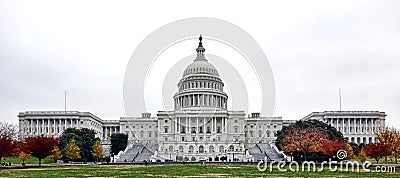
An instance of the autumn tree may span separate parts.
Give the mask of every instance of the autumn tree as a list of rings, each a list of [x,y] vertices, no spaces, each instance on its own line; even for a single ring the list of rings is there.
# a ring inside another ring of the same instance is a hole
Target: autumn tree
[[[291,128],[293,129],[289,130],[285,137],[283,137],[282,149],[284,152],[291,153],[296,153],[294,152],[300,153],[304,156],[304,160],[307,161],[307,155],[311,152],[322,152],[324,151],[323,147],[324,143],[328,141],[329,139],[328,135],[324,132],[320,130],[313,128],[301,129],[303,128]]]
[[[54,146],[54,148],[51,153],[52,153],[50,156],[51,159],[55,162],[61,158],[61,153],[57,145],[55,148]]]
[[[64,151],[66,146],[70,141],[71,139],[75,139],[77,145],[80,149],[80,156],[82,157],[79,159],[85,162],[94,160],[92,154],[93,146],[95,143],[96,139],[95,134],[96,136],[96,132],[93,130],[85,128],[78,129],[74,128],[67,128],[63,133],[60,138],[59,150],[60,149],[61,150],[61,154],[65,156],[65,154],[66,155]],[[65,157],[63,158],[65,161]]]
[[[16,143],[17,135],[17,126],[12,124],[0,122],[0,160],[5,157],[9,156],[14,152],[17,147]]]
[[[352,159],[354,155],[354,151],[353,146],[347,143],[345,146],[345,150],[347,154],[347,159]]]
[[[323,148],[322,153],[325,155],[332,157],[336,155],[339,150],[347,148],[346,147],[346,145],[344,141],[342,140],[326,140],[323,144]]]
[[[388,145],[381,143],[371,143],[367,145],[363,148],[365,151],[366,155],[371,157],[375,159],[377,163],[381,157],[386,156],[390,154],[390,149]]]
[[[367,155],[364,148],[362,149],[361,150],[358,155],[361,162],[364,163],[366,161],[367,157]]]
[[[67,158],[69,158],[73,160],[76,159],[81,158],[80,152],[80,148],[79,147],[76,143],[76,140],[75,139],[71,139],[70,141],[65,148],[65,153]]]
[[[98,159],[103,157],[103,151],[102,146],[100,140],[97,140],[93,146],[93,154],[92,152],[93,158],[94,156],[97,160],[98,161],[100,160]]]
[[[33,156],[31,154],[25,153],[23,150],[19,155],[19,157],[22,161],[22,165],[25,165],[25,161],[31,158]]]
[[[25,142],[26,142],[23,150],[27,153],[28,153],[35,157],[39,159],[39,166],[41,166],[41,160],[52,154],[52,150],[55,149],[53,148],[59,144],[59,140],[57,138],[50,136],[49,137],[42,135],[39,136],[31,137],[26,138]]]
[[[399,138],[400,139],[398,132],[393,128],[386,127],[379,130],[378,131],[376,134],[377,134],[377,138],[379,142],[387,146],[389,154],[398,155],[398,149],[395,148],[400,144]],[[385,163],[387,162],[387,158],[385,154]],[[396,159],[396,164],[397,162],[397,157]]]

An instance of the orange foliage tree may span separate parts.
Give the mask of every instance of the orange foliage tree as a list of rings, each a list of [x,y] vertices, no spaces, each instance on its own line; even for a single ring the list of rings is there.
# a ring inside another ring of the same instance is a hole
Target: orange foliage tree
[[[310,128],[302,129],[304,128],[292,128],[292,129],[288,131],[288,132],[283,139],[282,150],[285,152],[294,153],[298,152],[303,154],[305,162],[307,159],[307,155],[311,152],[322,152],[324,151],[324,147],[323,147],[326,142],[328,142],[329,138],[328,134],[318,129]]]

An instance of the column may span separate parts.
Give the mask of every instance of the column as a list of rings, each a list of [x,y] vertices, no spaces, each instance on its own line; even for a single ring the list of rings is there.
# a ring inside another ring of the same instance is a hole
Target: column
[[[199,133],[199,119],[200,118],[196,117],[196,123],[197,121],[196,129],[196,133]]]
[[[225,131],[225,117],[222,117],[222,122],[221,120],[222,125],[222,129],[221,129],[224,133]]]
[[[214,117],[212,117],[211,120],[211,132],[214,133],[215,132],[214,127]]]

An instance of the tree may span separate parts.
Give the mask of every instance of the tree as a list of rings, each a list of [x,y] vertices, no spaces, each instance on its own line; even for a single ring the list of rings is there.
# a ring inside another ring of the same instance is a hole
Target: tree
[[[347,148],[346,147],[346,145],[344,141],[342,140],[327,140],[327,141],[323,143],[323,150],[322,152],[323,154],[331,157],[336,155],[339,150]]]
[[[95,136],[96,132],[90,129],[85,128],[79,129],[71,128],[67,128],[63,133],[60,138],[60,143],[59,147],[61,151],[62,155],[65,155],[64,149],[71,139],[75,139],[77,145],[80,149],[81,160],[85,162],[94,160],[92,155],[93,145],[94,145],[96,140]],[[63,157],[64,161],[66,157]]]
[[[23,150],[28,153],[29,153],[33,156],[39,159],[39,166],[41,166],[41,160],[51,155],[51,153],[55,146],[56,146],[59,144],[59,140],[58,139],[51,136],[49,137],[41,135],[40,136],[30,137],[26,138],[26,142],[25,147]]]
[[[93,158],[94,156],[97,160],[98,161],[100,160],[98,159],[103,157],[103,153],[102,146],[100,140],[97,140],[93,146],[93,154],[92,152]]]
[[[361,162],[364,163],[365,162],[367,158],[367,153],[366,155],[365,149],[361,149],[361,151],[360,151],[358,156],[359,156]]]
[[[7,137],[0,137],[0,160],[12,154],[14,150],[16,147],[16,145],[15,145],[13,140],[11,138]]]
[[[65,148],[65,153],[66,157],[72,159],[72,160],[76,159],[81,158],[80,152],[80,148],[79,147],[76,143],[76,140],[75,139],[71,139],[70,141]]]
[[[25,165],[25,161],[31,158],[33,156],[30,154],[28,154],[23,151],[19,154],[19,157],[22,161],[22,165]]]
[[[52,155],[50,155],[50,158],[55,162],[61,158],[61,153],[57,145],[52,151]]]
[[[325,123],[317,120],[310,120],[304,121],[300,120],[293,123],[295,124],[291,124],[288,126],[284,126],[281,130],[277,132],[277,138],[275,143],[278,148],[278,149],[282,149],[283,138],[284,138],[291,129],[296,128],[300,128],[305,129],[312,128],[317,129],[327,134],[328,134],[329,140],[344,140],[343,137],[342,133],[338,131],[333,127],[328,124]]]
[[[111,151],[114,155],[118,154],[119,151],[123,151],[127,147],[128,135],[121,133],[115,133],[111,135]]]
[[[395,157],[399,154],[398,149],[395,148],[400,144],[399,142],[400,137],[398,133],[395,128],[389,128],[387,127],[380,130],[379,129],[377,133],[377,138],[379,142],[385,145],[387,145],[389,153],[394,155]],[[385,163],[387,163],[387,158],[385,155]],[[397,162],[397,157],[396,159],[396,164]]]
[[[346,143],[345,150],[347,154],[347,159],[352,159],[354,155],[353,146],[349,144],[347,144]]]
[[[0,136],[3,137],[7,137],[12,139],[13,140],[17,140],[18,134],[18,126],[16,125],[3,122],[0,122]]]
[[[381,157],[386,156],[390,154],[389,150],[390,150],[389,146],[385,144],[381,143],[371,143],[367,145],[363,148],[365,151],[366,155],[371,157],[375,159],[378,165],[378,162]]]
[[[0,123],[0,160],[5,157],[9,156],[14,152],[17,147],[16,141],[17,139],[17,131],[18,127],[15,125],[7,123],[1,122]]]
[[[292,153],[296,153],[294,152],[300,153],[304,156],[304,160],[307,161],[307,155],[311,152],[322,152],[324,151],[323,146],[323,144],[329,140],[328,134],[318,129],[312,128],[302,129],[304,128],[290,128],[292,129],[288,130],[286,134],[283,138],[282,146],[282,150],[285,152]]]

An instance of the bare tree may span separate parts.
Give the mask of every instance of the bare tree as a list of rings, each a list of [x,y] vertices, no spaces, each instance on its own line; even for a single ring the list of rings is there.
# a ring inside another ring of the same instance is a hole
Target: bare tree
[[[13,140],[17,140],[18,138],[18,127],[17,125],[4,122],[0,122],[0,137],[5,137],[9,138]]]

